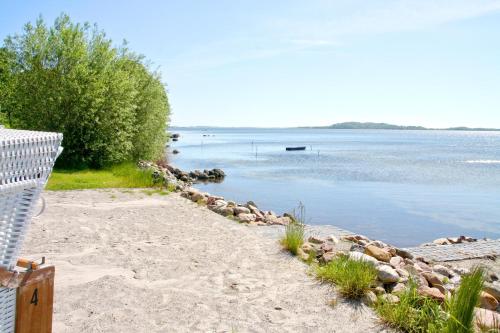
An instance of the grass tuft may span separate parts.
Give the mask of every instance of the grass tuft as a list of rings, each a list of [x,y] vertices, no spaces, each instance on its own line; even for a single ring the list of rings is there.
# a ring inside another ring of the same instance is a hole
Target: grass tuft
[[[318,279],[335,284],[342,295],[348,298],[360,298],[368,291],[377,278],[377,273],[374,267],[370,264],[366,262],[353,260],[345,256],[339,256],[325,265],[316,267],[316,275]]]
[[[415,282],[410,280],[409,287],[405,291],[398,295],[400,300],[397,304],[388,302],[380,298],[375,305],[375,310],[384,321],[391,326],[406,332],[413,333],[436,332],[443,332],[446,323],[445,319],[446,315],[437,301],[419,295],[417,291],[417,286]]]
[[[304,241],[305,229],[305,207],[301,204],[299,204],[298,210],[294,210],[292,214],[293,216],[292,221],[286,226],[285,230],[285,234],[280,242],[283,248],[287,250],[294,255],[297,255],[299,248],[303,245]]]
[[[91,169],[81,170],[54,170],[51,175],[46,188],[49,190],[67,190],[86,189],[109,188],[140,188],[153,187],[153,184],[151,171],[139,169],[134,163],[123,163],[125,164],[116,165],[106,168],[98,170]]]
[[[480,268],[476,268],[470,273],[463,276],[460,286],[450,301],[448,311],[450,316],[447,322],[446,332],[451,333],[467,333],[474,332],[474,310],[479,300],[480,295],[484,282],[484,271]]]

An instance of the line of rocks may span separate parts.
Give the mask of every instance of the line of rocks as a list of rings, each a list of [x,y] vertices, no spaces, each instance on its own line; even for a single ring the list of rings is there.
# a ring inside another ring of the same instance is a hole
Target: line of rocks
[[[445,298],[454,292],[459,285],[463,275],[469,272],[467,269],[454,267],[450,265],[433,264],[420,257],[415,257],[409,252],[376,240],[371,240],[361,235],[349,235],[340,237],[340,241],[350,244],[349,251],[341,250],[338,239],[334,236],[323,238],[312,236],[299,249],[298,256],[305,260],[309,258],[312,251],[316,256],[316,260],[321,263],[327,263],[340,255],[347,256],[352,259],[369,263],[377,270],[377,282],[368,293],[364,296],[363,300],[367,305],[371,305],[377,301],[377,295],[390,302],[399,303],[398,294],[406,290],[411,278],[417,285],[419,295],[431,298],[440,302],[444,302]],[[496,317],[500,320],[500,283],[499,278],[495,273],[489,272],[486,276],[485,286],[480,296],[480,305],[476,311],[478,320],[482,320],[484,326],[493,325],[491,320],[486,320]]]
[[[196,170],[187,172],[172,166],[166,163],[156,163],[149,161],[138,161],[138,167],[142,169],[148,169],[152,171],[153,182],[156,184],[160,184],[167,186],[171,184],[175,186],[177,190],[181,190],[197,182],[220,182],[224,179],[225,175],[223,170],[216,168],[209,170],[202,170],[204,171]]]
[[[292,221],[292,217],[288,213],[281,216],[276,215],[274,212],[260,210],[254,202],[250,201],[244,204],[239,204],[233,201],[227,201],[222,197],[212,195],[208,193],[204,193],[194,188],[189,187],[182,190],[181,195],[182,196],[192,201],[202,205],[206,205],[208,209],[220,215],[251,225],[265,226],[266,225],[287,225]]]
[[[457,237],[439,238],[434,240],[430,243],[425,243],[420,246],[429,246],[450,245],[456,244],[471,243],[476,242],[479,240],[478,239],[462,235],[462,236]]]

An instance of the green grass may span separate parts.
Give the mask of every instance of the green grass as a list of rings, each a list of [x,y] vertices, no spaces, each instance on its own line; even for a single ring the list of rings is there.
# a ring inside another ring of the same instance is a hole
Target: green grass
[[[153,186],[151,171],[141,170],[133,163],[126,163],[98,170],[89,169],[83,170],[54,170],[49,180],[46,188],[49,190],[67,190],[86,189],[109,188],[144,188]]]
[[[469,274],[464,275],[458,289],[449,302],[448,311],[450,315],[447,324],[447,328],[446,332],[451,333],[469,333],[474,332],[474,308],[478,303],[480,295],[484,282],[484,273],[482,269],[476,268]]]
[[[305,229],[305,207],[301,204],[299,204],[298,211],[294,210],[292,214],[293,216],[291,223],[288,224],[285,229],[285,234],[280,242],[283,248],[287,250],[294,255],[297,255],[299,248],[303,245],[304,241]]]
[[[374,267],[369,263],[362,261],[358,261],[350,259],[346,256],[339,256],[327,264],[322,266],[317,266],[315,270],[316,272],[316,276],[319,280],[329,282],[335,284],[340,292],[344,297],[356,299],[362,297],[370,288],[377,278],[377,273]]]
[[[400,303],[390,303],[380,298],[375,305],[375,310],[382,319],[384,321],[391,326],[399,329],[404,332],[414,333],[435,332],[443,332],[446,324],[446,316],[439,303],[429,298],[418,295],[416,284],[410,280],[409,287],[403,293],[399,294]]]
[[[142,194],[143,193],[149,196],[155,195],[163,195],[161,196],[167,195],[172,191],[174,190],[169,186],[167,189],[162,188],[154,189],[150,189],[142,190]]]

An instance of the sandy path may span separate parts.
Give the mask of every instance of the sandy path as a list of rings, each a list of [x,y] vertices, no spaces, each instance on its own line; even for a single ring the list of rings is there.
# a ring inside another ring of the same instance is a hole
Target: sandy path
[[[371,311],[363,306],[355,306],[340,302],[334,307],[327,304],[335,296],[328,287],[320,285],[307,275],[307,266],[280,251],[276,239],[259,227],[251,227],[232,222],[174,194],[148,196],[139,191],[128,193],[114,191],[88,191],[46,192],[47,208],[43,215],[34,221],[24,248],[24,256],[31,258],[46,256],[48,261],[56,265],[56,294],[54,332],[377,332],[382,331]]]

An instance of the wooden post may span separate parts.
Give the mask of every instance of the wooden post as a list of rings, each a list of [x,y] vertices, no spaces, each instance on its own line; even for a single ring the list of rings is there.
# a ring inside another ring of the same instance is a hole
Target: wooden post
[[[24,276],[23,280],[17,290],[16,313],[16,333],[52,333],[52,325],[53,303],[55,266],[46,266],[33,270],[27,271]]]

